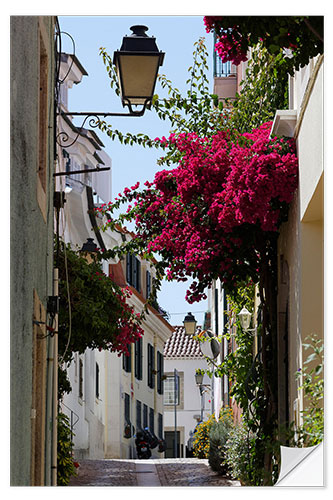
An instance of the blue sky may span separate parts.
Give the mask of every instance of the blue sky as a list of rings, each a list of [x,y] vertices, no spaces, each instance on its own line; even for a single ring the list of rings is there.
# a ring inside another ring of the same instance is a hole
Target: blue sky
[[[75,41],[75,53],[88,74],[79,85],[73,87],[69,94],[69,111],[91,111],[128,112],[122,106],[119,98],[110,87],[109,80],[102,59],[99,55],[99,48],[104,46],[110,55],[120,48],[123,36],[131,34],[130,27],[135,24],[143,24],[149,27],[148,35],[155,36],[158,48],[165,53],[164,63],[160,70],[182,93],[187,90],[188,69],[193,63],[194,43],[201,37],[205,37],[206,45],[210,55],[208,63],[210,68],[209,74],[212,83],[212,68],[213,40],[211,34],[206,34],[202,16],[58,16],[61,31],[69,33]],[[152,180],[158,168],[156,161],[164,152],[135,146],[125,146],[116,141],[111,141],[106,134],[98,132],[105,146],[105,151],[111,156],[113,165],[112,184],[113,197],[139,180],[142,184],[147,180]],[[206,301],[190,305],[184,299],[188,283],[169,283],[165,282],[159,295],[159,301],[162,307],[171,314],[170,323],[181,324],[185,315],[189,311],[195,314],[199,324],[202,324],[204,312],[207,308]],[[153,111],[147,111],[142,118],[110,118],[111,125],[123,132],[146,133],[154,138],[169,134],[170,122],[160,121]],[[67,35],[62,34],[62,51],[73,53],[72,41]],[[164,95],[161,87],[157,84],[155,94]]]

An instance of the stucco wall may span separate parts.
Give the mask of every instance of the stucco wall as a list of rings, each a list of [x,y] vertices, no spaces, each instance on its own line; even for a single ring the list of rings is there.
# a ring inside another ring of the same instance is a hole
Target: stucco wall
[[[302,344],[310,333],[316,333],[323,338],[324,330],[323,308],[324,300],[324,262],[323,199],[324,195],[323,178],[323,65],[318,72],[312,73],[317,67],[312,63],[306,71],[296,72],[294,79],[294,102],[298,107],[297,111],[298,121],[296,128],[298,135],[296,140],[299,164],[299,187],[289,211],[288,222],[282,225],[278,242],[279,277],[283,271],[281,267],[283,262],[287,265],[289,274],[288,296],[286,296],[285,284],[279,286],[278,307],[280,337],[286,333],[284,328],[286,300],[288,307],[287,313],[289,336],[288,344],[289,382],[289,420],[295,420],[294,408],[302,409],[302,397],[295,376],[296,371],[302,367]],[[294,401],[299,398],[296,407]],[[284,397],[280,390],[280,397]]]
[[[193,432],[201,413],[201,399],[199,389],[196,385],[195,380],[195,373],[197,368],[206,369],[207,365],[206,359],[187,359],[169,359],[165,360],[164,370],[166,374],[173,374],[175,367],[180,375],[180,404],[177,408],[177,429],[182,431],[180,435],[182,444],[184,445],[183,450],[185,455],[185,448],[191,432]],[[174,429],[174,406],[164,406],[164,429],[170,431]],[[204,410],[203,415],[205,420],[211,412],[211,404],[212,396],[210,391],[207,387],[208,391],[204,395]],[[206,374],[202,383],[210,385],[211,381]]]
[[[10,209],[11,241],[10,245],[11,257],[11,384],[11,484],[16,485],[30,485],[31,424],[32,387],[33,307],[33,290],[36,290],[42,303],[46,307],[47,296],[52,294],[53,201],[51,172],[53,167],[52,126],[53,100],[53,91],[50,95],[49,106],[50,132],[47,162],[47,201],[45,222],[36,198],[37,188],[38,146],[38,98],[39,94],[38,77],[39,73],[38,38],[38,22],[42,23],[48,38],[48,49],[53,56],[53,21],[51,17],[13,16],[11,20],[11,117],[10,125],[11,135],[11,164],[10,185],[11,205]],[[49,73],[49,88],[54,89],[52,69]],[[50,57],[49,63],[51,68],[54,61]]]

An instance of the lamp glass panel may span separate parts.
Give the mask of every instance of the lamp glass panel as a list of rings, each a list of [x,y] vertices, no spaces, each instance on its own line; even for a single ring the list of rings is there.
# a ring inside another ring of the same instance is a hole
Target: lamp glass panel
[[[247,309],[243,308],[241,312],[239,314],[240,321],[243,329],[247,330],[249,328],[251,319],[251,314]]]
[[[146,99],[152,97],[160,58],[159,54],[146,56],[141,55],[119,55],[119,59],[118,78],[121,83],[122,97],[130,101],[132,105],[137,105],[144,104]],[[119,70],[120,70],[122,79],[120,79]]]
[[[188,335],[194,335],[194,334],[196,330],[196,321],[184,321],[185,333]]]

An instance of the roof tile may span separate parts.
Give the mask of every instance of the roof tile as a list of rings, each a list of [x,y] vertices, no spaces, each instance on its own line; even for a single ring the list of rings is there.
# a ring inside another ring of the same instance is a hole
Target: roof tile
[[[174,326],[174,332],[165,344],[164,349],[164,356],[166,359],[171,358],[204,358],[200,348],[200,343],[194,339],[192,335],[186,335],[184,326]],[[201,326],[197,326],[196,335],[200,333],[202,329]]]

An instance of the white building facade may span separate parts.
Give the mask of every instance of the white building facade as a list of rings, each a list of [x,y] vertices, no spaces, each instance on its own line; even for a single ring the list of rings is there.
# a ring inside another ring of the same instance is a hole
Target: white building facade
[[[212,395],[210,378],[205,373],[203,381],[205,391],[201,399],[199,388],[196,384],[195,375],[197,369],[207,370],[207,362],[200,349],[200,343],[191,336],[186,334],[184,326],[175,326],[175,331],[166,343],[164,350],[164,374],[165,378],[164,387],[164,407],[165,415],[164,432],[167,448],[165,458],[175,457],[175,441],[177,441],[177,458],[191,456],[189,441],[197,424],[201,421],[201,412],[205,421],[211,413],[211,403]],[[196,335],[202,331],[202,327],[197,327]]]

